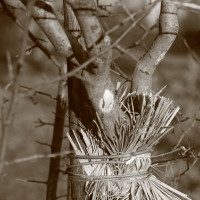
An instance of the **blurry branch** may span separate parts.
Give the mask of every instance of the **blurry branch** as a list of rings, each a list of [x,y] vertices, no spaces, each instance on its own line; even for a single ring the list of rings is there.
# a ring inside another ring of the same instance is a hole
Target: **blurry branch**
[[[145,49],[146,51],[146,45],[144,44],[144,40],[148,35],[151,31],[157,27],[157,24],[155,24],[151,27],[148,29],[146,29],[142,24],[139,24],[139,27],[144,27],[144,28],[142,28],[144,32],[144,34],[136,41],[132,44],[127,47],[125,48],[127,49],[125,49],[119,45],[117,45],[116,49],[118,49],[120,51],[119,54],[115,55],[114,60],[118,58],[120,56],[126,54],[133,58],[135,61],[139,61],[137,60],[139,59],[130,52],[128,51],[140,45],[141,43],[142,45]]]
[[[49,45],[45,45],[41,42],[43,41],[44,42],[43,40],[38,38],[30,31],[28,31],[28,34],[31,39],[35,44],[38,48],[40,48],[43,53],[49,57],[47,58],[50,58],[54,64],[58,67],[60,66],[60,64],[57,60],[54,55],[51,54],[53,54],[52,50],[47,46]],[[15,17],[14,11],[11,10],[8,6],[4,0],[2,0],[1,3],[2,5],[4,10],[13,21],[23,30],[24,30],[24,24],[22,24],[16,16]],[[20,0],[15,0],[16,2],[20,2],[21,4]],[[45,42],[47,43],[46,40]]]
[[[191,130],[195,125],[196,124],[196,120],[194,119],[191,125],[185,130],[184,131],[178,141],[174,148],[175,150],[179,145],[180,147],[180,145],[184,138]]]
[[[181,176],[185,175],[188,171],[192,169],[198,160],[199,160],[200,156],[197,156],[197,158],[196,156],[191,164],[188,162],[191,160],[187,160],[187,166],[186,170],[185,170],[181,173],[178,175]]]
[[[200,118],[188,116],[180,112],[179,111],[179,115],[183,116],[184,118],[179,120],[178,118],[178,120],[175,124],[182,122],[184,122],[188,120],[194,120],[192,121],[196,120],[194,121],[200,121]],[[174,124],[173,123],[173,125],[174,125]]]
[[[162,0],[161,3],[161,11],[159,19],[160,26],[159,29],[159,34],[154,41],[152,45],[143,56],[137,63],[132,77],[131,91],[136,91],[139,93],[143,92],[147,92],[147,93],[151,91],[153,73],[156,67],[165,56],[165,55],[173,43],[176,38],[179,29],[177,15],[177,6],[170,0]]]
[[[132,59],[133,57],[133,60],[137,61],[138,60],[136,56],[132,53],[128,51],[128,49],[123,48],[123,47],[118,44],[118,46],[117,44],[115,48],[120,51],[120,55],[126,54],[127,55],[131,57]],[[115,56],[114,59],[115,59],[120,56]]]
[[[180,36],[178,37],[181,38],[181,41],[182,39],[185,46],[191,55],[194,61],[200,66],[200,61],[196,54],[195,53],[189,45],[186,39]]]
[[[141,9],[136,12],[135,12],[131,14],[126,18],[118,24],[114,26],[107,31],[106,32],[105,34],[109,34],[115,31],[126,24],[127,22],[131,21],[133,22],[132,27],[133,28],[147,16],[151,11],[160,1],[161,0],[156,0],[152,3],[151,3],[144,8]],[[140,14],[142,14],[139,18],[135,19],[136,16]]]
[[[25,5],[24,7],[23,3],[18,0],[4,0],[5,3],[11,7],[17,9],[21,9],[25,10]]]
[[[62,151],[62,152],[50,154],[37,154],[27,157],[26,157],[15,159],[12,161],[6,161],[4,162],[4,166],[6,166],[16,164],[27,162],[29,162],[40,159],[53,158],[64,156],[68,155],[72,152],[68,151]]]
[[[157,166],[156,165],[164,162],[168,162],[179,159],[192,159],[196,158],[190,150],[189,148],[189,150],[184,147],[185,146],[181,146],[171,151],[160,155],[152,156],[151,159],[152,157],[152,162],[153,166]]]
[[[180,8],[187,9],[193,11],[195,11],[199,13],[200,9],[200,4],[192,3],[191,2],[187,3],[188,2],[175,1],[175,2]]]
[[[129,82],[131,82],[131,80],[120,68],[115,62],[112,62],[112,66],[110,66],[114,68],[112,69],[111,67],[111,72],[112,72],[118,75],[124,79]]]
[[[41,91],[34,90],[34,91],[32,95],[34,98],[37,94],[49,97],[50,99],[57,100],[57,98],[50,94],[45,92]],[[28,90],[32,90],[33,88],[21,85],[20,86],[20,87]]]
[[[200,157],[199,155],[195,156],[194,155],[192,156],[188,155],[190,156],[184,155],[186,156],[181,159],[184,159],[185,160],[187,165],[186,169],[179,174],[175,176],[174,175],[171,179],[167,179],[167,181],[175,181],[181,178],[181,176],[185,175],[185,174],[193,168],[197,161],[199,161]],[[180,159],[180,158],[176,158],[179,159]],[[192,164],[191,162],[192,159]],[[175,158],[174,160],[176,160]]]
[[[6,150],[8,135],[10,134],[14,117],[15,112],[17,104],[18,104],[19,96],[18,91],[19,93],[20,82],[21,78],[20,73],[22,68],[24,64],[24,62],[26,47],[28,34],[28,30],[29,22],[31,18],[32,5],[36,2],[33,0],[29,2],[27,10],[27,16],[26,20],[25,25],[24,35],[21,49],[21,53],[17,63],[15,70],[10,62],[9,65],[9,72],[13,71],[13,75],[9,76],[14,79],[10,80],[10,82],[12,85],[10,102],[8,108],[4,116],[3,107],[5,105],[2,105],[2,132],[0,136],[0,173],[2,173],[3,169],[6,152]]]
[[[144,30],[144,34],[133,44],[129,46],[128,45],[128,49],[131,49],[138,46],[142,43],[143,43],[143,41],[149,34],[152,30],[158,27],[158,26],[157,22],[156,24],[152,25],[150,28],[146,29],[146,28],[142,30]],[[143,45],[144,47],[144,44]]]
[[[46,146],[51,148],[51,145],[47,143],[38,141],[34,141],[37,143],[41,145]]]
[[[37,124],[36,127],[40,127],[48,125],[49,126],[54,126],[54,123],[49,122],[45,122],[39,118],[37,121],[34,122]],[[68,125],[64,125],[64,127],[68,127]]]
[[[21,179],[17,179],[15,180],[25,182],[32,183],[43,184],[47,184],[47,181],[41,181],[35,180]]]
[[[36,122],[35,120],[36,126],[34,127],[38,127],[36,128],[48,125],[49,126],[54,126],[54,123],[50,122],[45,122],[39,118]]]

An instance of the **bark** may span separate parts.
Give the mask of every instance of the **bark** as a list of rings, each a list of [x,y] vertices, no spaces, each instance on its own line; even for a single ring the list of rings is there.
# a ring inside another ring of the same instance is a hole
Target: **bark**
[[[156,67],[165,56],[165,55],[170,48],[177,36],[179,27],[178,23],[177,14],[177,5],[170,0],[162,0],[161,5],[161,11],[159,21],[159,34],[151,46],[144,55],[138,62],[136,65],[133,76],[132,77],[132,91],[137,91],[137,93],[145,92],[149,93],[152,89],[152,78],[154,71]]]
[[[81,72],[82,78],[89,81],[82,82],[82,90],[86,92],[85,98],[86,98],[85,106],[89,108],[92,115],[91,119],[94,118],[94,114],[98,113],[104,125],[105,130],[111,139],[114,135],[114,125],[119,116],[124,116],[116,104],[115,103],[114,88],[112,83],[110,79],[110,67],[112,59],[112,49],[108,49],[107,52],[97,57],[94,62],[90,64]],[[91,58],[97,55],[102,51],[107,48],[110,44],[110,40],[109,36],[105,35],[103,31],[96,15],[96,4],[91,0],[82,4],[75,1],[68,1],[74,10],[82,32],[85,41],[88,54],[86,57]],[[82,61],[77,57],[76,57],[79,62]],[[82,104],[84,108],[84,103],[82,103]]]
[[[67,94],[66,81],[64,80],[59,82],[57,99],[56,112],[55,117],[53,134],[51,146],[51,154],[53,154],[61,152],[61,151],[63,136],[65,122],[65,118],[67,106]],[[48,177],[47,186],[46,199],[49,200],[56,200],[57,192],[58,181],[60,169],[60,160],[61,160],[60,156],[49,159],[51,160],[50,161]],[[62,75],[67,73],[67,67],[66,62],[62,64],[62,69],[60,73]]]
[[[115,42],[111,44],[109,36],[104,33],[98,19],[96,12],[96,5],[94,0],[64,0],[65,24],[65,31],[62,27],[55,15],[50,5],[46,4],[44,1],[38,0],[33,9],[33,17],[37,23],[45,33],[49,40],[54,46],[57,52],[65,56],[67,59],[68,72],[78,68],[79,65],[82,65],[82,70],[80,70],[72,77],[68,79],[69,90],[68,88],[70,130],[80,131],[80,127],[90,129],[95,135],[95,126],[92,125],[97,113],[101,120],[104,130],[110,139],[113,140],[115,135],[115,123],[120,118],[127,120],[115,100],[114,88],[110,78],[110,67],[112,59],[112,47],[116,46],[138,22],[133,23]],[[163,0],[162,5],[160,19],[160,32],[150,48],[140,60],[137,64],[132,79],[132,90],[139,92],[149,92],[151,89],[152,76],[156,66],[163,58],[175,39],[178,31],[177,10],[175,5],[169,0]],[[55,120],[52,153],[59,152],[61,147],[63,129],[64,125],[64,115],[66,107],[65,97],[59,92],[57,106],[57,112]],[[56,199],[56,190],[58,179],[58,170],[60,158],[51,158],[48,182],[47,199]],[[84,182],[76,181],[72,181],[71,199],[75,200],[84,198]],[[77,36],[82,34],[84,39],[79,40]],[[141,20],[145,17],[147,13],[143,13]],[[77,173],[81,172],[81,168],[77,168]],[[72,55],[72,51],[75,59],[71,59]],[[94,62],[87,62],[90,58]]]
[[[111,49],[95,59],[95,61],[88,65],[79,74],[82,80],[75,77],[68,79],[69,89],[68,91],[70,115],[69,114],[70,124],[70,130],[80,131],[80,127],[89,129],[95,132],[95,128],[93,125],[93,121],[96,117],[97,112],[101,119],[108,136],[112,138],[114,134],[114,125],[119,116],[119,110],[118,105],[115,105],[114,88],[110,79],[110,68],[112,57],[112,51]],[[89,1],[85,4],[79,4],[75,1],[64,1],[65,21],[65,26],[66,32],[69,38],[75,37],[77,35],[72,31],[76,29],[81,29],[84,39],[78,44],[83,46],[78,48],[82,52],[79,57],[80,51],[78,53],[77,50],[78,43],[71,43],[73,51],[77,61],[81,64],[85,62],[89,59],[99,54],[99,53],[110,45],[110,38],[104,35],[103,31],[96,15],[96,6],[93,1]],[[71,183],[71,200],[83,199],[85,195],[84,188],[85,182],[81,181],[73,181]],[[68,60],[69,71],[73,70],[76,67]],[[74,173],[83,173],[81,167],[75,169]],[[75,41],[75,39],[70,39],[70,41]],[[70,9],[73,8],[74,12]],[[72,161],[73,163],[78,161]]]
[[[36,22],[40,27],[43,31],[47,37],[54,46],[57,52],[62,54],[68,57],[72,54],[72,51],[70,43],[62,27],[56,17],[51,6],[44,2],[39,0],[36,3],[33,7],[32,15]]]

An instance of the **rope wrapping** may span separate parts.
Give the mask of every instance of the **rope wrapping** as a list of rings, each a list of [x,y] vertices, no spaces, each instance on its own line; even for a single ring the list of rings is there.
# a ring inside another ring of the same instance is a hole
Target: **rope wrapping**
[[[133,186],[135,186],[136,182],[143,182],[151,176],[149,169],[151,165],[151,157],[150,159],[151,153],[144,153],[143,154],[139,154],[132,156],[123,158],[114,158],[109,159],[107,155],[105,160],[103,159],[103,155],[101,161],[106,160],[108,162],[102,162],[101,164],[97,164],[93,159],[84,166],[85,162],[82,162],[82,167],[90,165],[95,169],[89,174],[80,174],[74,173],[69,170],[68,172],[70,180],[86,181],[85,190],[87,195],[85,199],[116,199],[120,197],[120,199],[130,199],[131,191],[133,192]],[[69,169],[71,169],[78,166],[69,166]],[[108,163],[111,162],[113,163]]]
[[[73,164],[68,166],[67,172],[69,175],[70,180],[85,181],[86,200],[140,200],[171,200],[190,199],[184,194],[160,181],[152,174],[151,161],[151,151],[161,138],[170,130],[169,125],[175,116],[180,107],[174,108],[172,101],[159,95],[161,93],[151,94],[145,94],[137,95],[132,93],[126,95],[123,93],[118,102],[125,114],[129,116],[130,122],[125,123],[116,122],[115,137],[111,141],[106,135],[106,134],[100,126],[101,123],[95,122],[97,126],[98,132],[93,134],[91,130],[83,130],[81,129],[79,138],[83,138],[81,144],[74,130],[72,131],[73,139],[68,132],[67,135],[76,155],[70,155],[71,159],[78,160],[80,164]],[[82,165],[83,173],[75,173],[73,169]]]

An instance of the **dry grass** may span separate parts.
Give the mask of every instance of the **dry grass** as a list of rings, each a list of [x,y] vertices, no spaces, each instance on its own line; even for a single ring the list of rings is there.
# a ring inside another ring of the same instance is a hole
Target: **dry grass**
[[[85,174],[78,174],[67,169],[71,179],[82,180],[86,180],[85,189],[87,194],[86,199],[100,199],[104,200],[111,199],[119,199],[123,200],[134,199],[138,200],[145,199],[157,200],[160,199],[181,199],[179,198],[190,199],[186,195],[158,180],[155,176],[150,173],[151,163],[151,151],[158,142],[170,129],[169,125],[179,110],[179,107],[174,108],[172,101],[160,95],[160,93],[152,94],[143,94],[139,95],[123,93],[118,103],[124,111],[130,118],[126,122],[120,120],[116,125],[114,136],[112,139],[108,138],[101,125],[101,121],[95,122],[98,128],[98,133],[92,133],[92,130],[80,130],[81,137],[78,138],[76,133],[73,130],[73,136],[72,138],[68,132],[67,136],[75,152],[76,156],[71,156],[75,159],[78,159],[82,167]],[[69,166],[72,168],[79,166],[78,164]]]

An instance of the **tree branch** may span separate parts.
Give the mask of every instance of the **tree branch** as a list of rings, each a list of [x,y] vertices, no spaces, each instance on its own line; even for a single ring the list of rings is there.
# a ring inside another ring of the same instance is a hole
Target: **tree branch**
[[[29,29],[28,34],[31,39],[40,50],[47,56],[51,59],[54,64],[58,67],[60,66],[60,64],[57,60],[55,56],[53,54],[52,47],[54,48],[50,42],[45,41],[45,45],[43,41],[44,40],[37,38]],[[15,16],[14,11],[7,6],[7,1],[2,0],[1,3],[3,7],[3,8],[11,19],[18,25],[18,27],[24,30],[24,24]],[[21,4],[22,4],[20,0],[15,0],[14,2],[20,5]],[[23,4],[24,8],[26,7]]]
[[[69,154],[73,152],[67,151],[62,151],[62,152],[50,154],[36,154],[31,156],[20,158],[15,159],[12,161],[8,161],[4,162],[4,166],[6,166],[16,164],[27,162],[28,162],[40,159],[49,158],[54,158],[68,155]]]
[[[56,111],[55,117],[54,124],[53,136],[51,146],[51,154],[60,153],[62,145],[64,128],[65,124],[65,118],[67,107],[67,83],[65,79],[59,81],[58,90],[57,100]],[[50,158],[49,174],[48,175],[47,188],[46,199],[49,200],[55,200],[57,195],[57,190],[59,174],[60,159],[62,159],[58,156],[59,157],[54,157]],[[65,75],[67,72],[67,61],[65,60],[60,71],[60,75]]]
[[[170,0],[162,0],[161,6],[160,23],[159,34],[154,41],[152,45],[138,62],[136,65],[132,78],[132,85],[131,90],[133,91],[137,91],[137,93],[145,92],[149,92],[151,91],[152,83],[152,79],[153,73],[156,67],[164,57],[176,38],[179,29],[177,15],[177,6]]]
[[[0,136],[0,173],[2,173],[4,164],[4,161],[6,153],[6,148],[8,135],[10,134],[16,108],[16,107],[18,103],[19,95],[18,96],[19,90],[21,77],[20,74],[22,68],[24,64],[24,61],[26,48],[28,33],[28,27],[31,16],[32,7],[35,1],[33,0],[29,2],[27,10],[27,16],[25,24],[25,28],[23,40],[21,50],[20,56],[17,62],[16,69],[15,67],[13,78],[14,79],[10,80],[12,85],[11,93],[11,97],[9,106],[4,118],[3,107],[2,108],[3,121],[2,122],[2,132]]]
[[[38,0],[33,8],[33,10],[32,15],[36,22],[41,28],[46,35],[47,37],[54,46],[57,52],[62,54],[68,57],[73,54],[72,53],[71,46],[69,41],[62,27],[56,17],[51,6],[44,2],[45,1]]]

